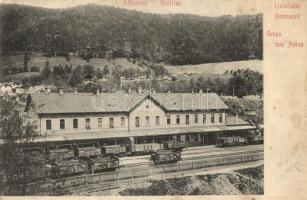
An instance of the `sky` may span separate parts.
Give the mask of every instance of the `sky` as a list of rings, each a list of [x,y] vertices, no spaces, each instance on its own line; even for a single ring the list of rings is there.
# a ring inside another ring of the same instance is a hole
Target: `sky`
[[[166,14],[173,13],[179,13],[194,14],[206,16],[236,15],[251,14],[255,14],[262,13],[263,4],[266,0],[0,0],[1,3],[12,3],[28,5],[50,8],[64,8],[77,6],[91,3],[92,4],[106,5],[135,10],[146,12]],[[161,1],[178,2],[181,4],[177,6],[162,6]],[[146,2],[146,5],[140,6],[134,6],[128,5],[124,2]]]

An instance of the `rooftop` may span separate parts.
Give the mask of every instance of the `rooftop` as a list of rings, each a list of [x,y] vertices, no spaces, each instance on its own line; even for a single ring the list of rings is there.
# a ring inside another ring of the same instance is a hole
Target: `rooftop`
[[[52,114],[59,113],[90,113],[113,112],[129,112],[146,99],[149,99],[167,111],[187,111],[228,109],[228,107],[217,94],[211,93],[207,94],[193,93],[151,93],[145,92],[143,93],[102,93],[98,94],[86,93],[40,93],[30,94],[30,99],[35,107],[36,112],[41,114],[46,113]]]

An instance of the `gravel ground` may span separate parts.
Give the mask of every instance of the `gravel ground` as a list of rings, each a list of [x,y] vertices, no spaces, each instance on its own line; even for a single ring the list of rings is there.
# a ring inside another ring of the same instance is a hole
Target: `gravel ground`
[[[138,187],[126,189],[119,191],[119,195],[128,195],[126,196],[135,195],[237,195],[244,194],[255,195],[259,195],[263,194],[263,172],[264,168],[262,164],[261,166],[255,167],[235,170],[231,172],[223,173],[217,173],[202,175],[198,175],[176,178],[172,178],[164,180],[150,180],[151,185],[147,185],[144,187]]]

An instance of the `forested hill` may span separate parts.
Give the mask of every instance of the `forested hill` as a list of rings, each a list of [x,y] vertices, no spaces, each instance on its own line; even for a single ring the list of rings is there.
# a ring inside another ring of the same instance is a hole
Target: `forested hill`
[[[238,60],[245,60],[251,58],[262,59],[262,14],[256,15],[209,17],[182,14],[170,15],[151,14],[117,8],[90,4],[66,9],[50,9],[18,5],[1,4],[0,9],[0,17],[1,55],[29,52],[38,52],[45,53],[50,56],[55,55],[66,55],[70,52],[77,53],[83,57],[140,57],[158,62],[164,62],[177,65],[186,64],[194,64],[212,62],[222,62]]]

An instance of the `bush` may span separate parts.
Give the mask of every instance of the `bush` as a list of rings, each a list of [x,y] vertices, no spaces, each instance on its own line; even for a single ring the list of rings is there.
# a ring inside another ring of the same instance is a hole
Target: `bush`
[[[39,72],[40,70],[40,68],[36,66],[34,66],[30,68],[30,71],[33,72]]]

